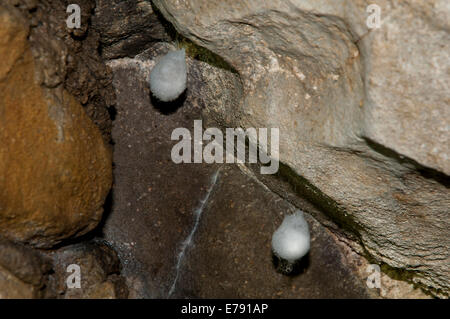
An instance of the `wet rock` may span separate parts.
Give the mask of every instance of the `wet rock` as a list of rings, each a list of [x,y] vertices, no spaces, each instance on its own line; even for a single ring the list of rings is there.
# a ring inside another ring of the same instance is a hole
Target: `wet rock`
[[[46,290],[48,287],[48,278],[51,268],[51,262],[34,250],[28,247],[10,242],[0,238],[0,299],[11,298],[27,299],[44,297],[52,292]]]
[[[120,276],[120,263],[114,250],[100,241],[91,241],[72,245],[53,250],[39,251],[23,245],[10,242],[0,238],[0,298],[24,298],[28,299],[35,298],[64,298],[68,299],[77,298],[110,299],[127,298],[128,290],[124,278]],[[81,288],[68,288],[67,282],[73,273],[73,269],[68,270],[68,266],[76,264],[80,267]]]
[[[110,154],[97,127],[92,123],[79,103],[62,87],[50,88],[46,86],[40,86],[35,77],[36,65],[26,38],[28,31],[27,26],[20,20],[18,12],[11,7],[2,5],[0,16],[2,22],[3,46],[9,49],[0,51],[2,61],[8,62],[2,64],[0,79],[0,233],[7,238],[31,244],[37,247],[50,247],[66,238],[81,236],[97,226],[102,216],[103,204],[111,184],[111,163]]]
[[[236,70],[242,82],[243,96],[241,103],[230,108],[208,103],[204,111],[205,118],[229,127],[280,127],[280,159],[284,164],[276,181],[268,181],[266,177],[259,177],[282,196],[296,204],[299,195],[307,198],[334,220],[345,231],[364,246],[361,252],[368,254],[376,261],[408,274],[404,278],[415,282],[441,296],[448,295],[450,274],[448,266],[449,236],[448,212],[449,202],[448,132],[445,121],[448,110],[445,69],[448,64],[448,25],[443,17],[449,14],[442,0],[425,5],[413,0],[394,5],[384,1],[377,2],[382,8],[382,29],[369,30],[366,25],[368,1],[346,1],[342,4],[312,1],[254,1],[232,2],[198,0],[187,2],[155,0],[154,4],[181,34],[219,55]],[[287,182],[290,193],[281,191]],[[420,32],[414,32],[416,26],[420,26]],[[438,17],[433,23],[432,16]]]
[[[127,298],[128,294],[128,290],[124,278],[120,276],[121,265],[116,253],[113,249],[101,241],[96,240],[63,247],[51,254],[53,258],[55,273],[55,285],[58,298],[71,299],[78,299],[82,298],[93,299],[114,299]],[[80,274],[80,287],[69,287],[67,283],[68,278],[71,274],[75,274],[74,270],[68,267],[72,265],[79,266]]]

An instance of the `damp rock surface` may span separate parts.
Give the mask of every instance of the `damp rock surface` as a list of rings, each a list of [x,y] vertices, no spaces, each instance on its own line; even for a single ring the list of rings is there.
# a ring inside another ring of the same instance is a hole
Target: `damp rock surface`
[[[167,53],[170,48],[166,45],[159,45],[146,51],[140,58],[131,59],[127,58],[115,60],[109,64],[114,73],[117,101],[117,113],[112,132],[115,143],[114,159],[114,182],[111,204],[111,212],[107,217],[104,229],[105,238],[117,249],[123,264],[123,273],[134,288],[129,295],[133,297],[166,297],[170,287],[169,279],[173,274],[175,255],[181,242],[189,233],[193,218],[193,213],[208,184],[209,178],[214,169],[212,165],[203,166],[190,164],[178,165],[172,162],[171,150],[174,143],[171,139],[172,130],[179,127],[193,128],[194,119],[201,119],[201,110],[197,97],[191,94],[197,92],[194,88],[195,82],[188,82],[187,95],[171,104],[160,104],[151,98],[148,82],[148,76],[157,58]]]

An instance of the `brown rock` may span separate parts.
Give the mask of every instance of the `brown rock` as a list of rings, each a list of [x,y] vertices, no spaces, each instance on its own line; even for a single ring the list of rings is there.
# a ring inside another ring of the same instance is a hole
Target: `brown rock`
[[[36,251],[31,248],[0,239],[0,299],[9,298],[38,298],[43,297],[47,294],[48,282],[48,275],[51,268],[50,261],[43,257]]]
[[[38,247],[49,247],[66,238],[79,236],[94,228],[101,219],[104,201],[111,184],[111,162],[110,155],[97,128],[87,116],[78,102],[62,88],[50,89],[42,89],[35,81],[35,67],[31,52],[26,42],[27,29],[10,7],[1,7],[0,18],[2,22],[3,44],[8,50],[1,50],[0,59],[9,63],[2,63],[0,81],[0,232],[6,237],[17,241],[26,242]]]
[[[113,249],[102,242],[93,240],[89,242],[77,244],[62,248],[56,251],[53,255],[55,274],[55,284],[58,296],[67,299],[89,298],[96,299],[106,299],[127,298],[128,294],[128,290],[125,283],[125,279],[119,275],[121,267],[119,260],[116,253]],[[74,272],[67,272],[67,267],[74,264],[78,265],[80,270],[80,288],[71,288],[67,287],[67,279]]]
[[[76,2],[81,7],[81,29],[68,29],[65,22],[69,14],[65,11],[68,4],[63,0],[41,1],[19,0],[3,0],[2,3],[11,3],[18,8],[25,19],[30,24],[31,28],[28,38],[35,62],[38,79],[42,86],[55,87],[62,84],[66,90],[80,102],[93,122],[98,126],[106,142],[111,142],[111,117],[114,113],[114,95],[111,84],[111,74],[101,58],[100,38],[99,34],[92,25],[92,19],[97,2],[89,0],[80,0]]]
[[[35,289],[32,285],[25,283],[17,278],[4,268],[0,266],[0,299],[32,299],[36,297]]]
[[[24,21],[22,21],[20,16],[17,11],[9,11],[2,7],[0,7],[0,22],[3,26],[0,30],[0,56],[3,60],[0,66],[0,81],[6,76],[13,66],[15,61],[21,56],[26,49],[26,40],[28,33],[28,29],[23,26]]]

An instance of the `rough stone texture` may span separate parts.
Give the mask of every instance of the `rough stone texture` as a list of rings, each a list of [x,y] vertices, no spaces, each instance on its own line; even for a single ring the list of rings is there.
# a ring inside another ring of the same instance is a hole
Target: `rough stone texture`
[[[36,297],[36,289],[31,285],[23,282],[6,270],[0,265],[0,299],[31,299]]]
[[[117,58],[126,56],[131,57],[143,51],[153,43],[162,40],[169,40],[169,36],[164,27],[159,21],[151,6],[151,2],[147,1],[127,1],[115,0],[113,1],[101,0],[97,2],[93,19],[93,26],[100,34],[100,39],[102,46],[102,56],[107,59]]]
[[[0,299],[7,299],[11,298],[28,299],[45,297],[48,280],[48,276],[51,268],[50,260],[48,260],[32,249],[28,247],[10,242],[0,238]]]
[[[449,62],[448,4],[444,1],[406,1],[396,4],[386,1],[374,1],[382,7],[382,29],[368,30],[366,24],[366,7],[371,1],[265,1],[155,0],[154,4],[181,34],[224,58],[238,73],[242,82],[243,99],[237,108],[224,105],[208,105],[204,114],[207,119],[215,119],[229,127],[280,127],[280,160],[285,164],[279,174],[290,184],[296,193],[306,196],[363,245],[363,252],[394,269],[407,270],[405,277],[442,296],[448,295],[450,287],[449,253],[450,243],[448,214],[450,205],[449,178],[448,86]],[[279,191],[282,187],[274,182],[273,190]],[[279,193],[294,202],[290,194]]]
[[[426,293],[415,284],[406,281],[385,267],[381,267],[380,288],[376,289],[369,289],[372,295],[376,295],[378,297],[389,299],[433,299],[432,295]],[[332,230],[332,236],[340,246],[342,253],[345,257],[345,261],[351,268],[355,269],[359,277],[366,281],[370,275],[373,275],[373,263],[365,258],[362,258],[360,253],[354,249],[354,242],[344,237]]]
[[[163,104],[156,107],[151,104],[151,98],[147,79],[157,56],[167,53],[168,45],[157,45],[143,54],[142,58],[131,59],[127,58],[112,61],[110,65],[114,72],[114,82],[117,98],[117,114],[112,133],[115,144],[114,157],[114,184],[112,194],[112,208],[104,229],[105,237],[117,250],[124,266],[123,273],[134,288],[130,295],[134,297],[165,297],[169,286],[168,280],[173,272],[174,255],[180,242],[189,232],[187,226],[192,222],[192,212],[198,203],[198,198],[204,191],[214,167],[201,167],[197,165],[178,165],[172,162],[170,155],[173,143],[170,138],[173,129],[180,127],[192,128],[194,119],[200,118],[201,112],[197,97],[189,93],[196,91],[191,77],[188,85],[186,101],[182,100],[171,104]],[[179,105],[184,102],[183,108]]]
[[[26,242],[39,247],[49,247],[66,238],[79,236],[94,228],[101,219],[104,200],[110,188],[112,178],[110,153],[104,143],[98,128],[92,123],[79,103],[61,86],[51,89],[47,86],[39,87],[40,72],[35,80],[35,63],[26,39],[29,30],[13,7],[2,6],[0,12],[2,27],[2,47],[0,59],[8,63],[2,63],[0,78],[0,231],[3,236],[16,241]]]
[[[51,298],[66,299],[80,298],[107,299],[127,298],[128,292],[124,278],[120,276],[120,263],[115,251],[100,240],[95,240],[71,245],[53,250],[40,251],[24,245],[14,243],[0,238],[0,299],[10,298],[21,299]],[[67,271],[67,267],[72,264],[80,265],[81,279],[81,288],[68,289],[66,280],[72,273]]]
[[[378,293],[365,288],[367,262],[352,250],[370,257],[371,263],[381,263],[384,273],[419,283],[441,297],[449,294],[449,150],[448,146],[449,6],[445,0],[421,1],[358,1],[301,0],[279,1],[154,0],[158,7],[183,35],[219,55],[215,55],[174,33],[171,26],[159,20],[159,12],[149,1],[77,1],[82,9],[82,29],[67,30],[65,24],[67,0],[5,0],[0,7],[0,55],[6,63],[0,64],[0,232],[2,223],[9,232],[12,218],[2,219],[3,197],[14,203],[14,221],[25,208],[2,185],[16,186],[32,176],[33,189],[19,188],[16,196],[33,195],[40,210],[23,217],[22,225],[37,234],[26,234],[35,245],[53,245],[63,237],[54,233],[42,244],[43,228],[57,221],[59,229],[50,229],[70,236],[83,233],[99,221],[99,211],[91,221],[87,215],[64,218],[52,212],[69,212],[73,203],[55,195],[74,185],[58,179],[62,171],[54,171],[47,157],[31,152],[53,137],[55,146],[72,135],[66,133],[67,113],[82,109],[63,88],[76,98],[103,134],[105,141],[110,141],[111,121],[115,114],[110,72],[101,58],[136,57],[111,61],[119,102],[114,130],[116,177],[110,215],[105,224],[105,237],[119,251],[131,297],[226,297],[311,298],[424,297],[413,285],[382,275],[382,288]],[[0,297],[125,298],[128,294],[114,250],[99,242],[83,243],[49,252],[55,262],[55,274],[47,277],[48,267],[36,251],[0,241]],[[170,158],[170,134],[175,127],[192,127],[193,120],[203,117],[206,127],[281,127],[281,167],[275,177],[258,175],[259,166],[241,167],[209,165],[174,165]],[[285,214],[298,207],[307,212],[314,238],[308,262],[301,265],[301,274],[288,278],[275,272],[269,246],[271,234]],[[175,47],[153,42],[173,40],[187,51],[189,70],[188,92],[174,104],[161,104],[152,99],[145,81],[158,56]],[[8,161],[14,140],[1,135],[8,114],[36,119],[32,125],[12,121],[7,129],[21,138],[35,137],[34,144],[18,144],[31,162]],[[82,265],[83,289],[66,290],[66,267],[70,262]],[[367,5],[374,2],[382,7],[383,28],[369,31],[365,23]],[[87,132],[72,144],[87,157],[93,154],[82,145],[100,145],[98,135]],[[25,97],[8,101],[28,108],[5,112],[4,96]],[[74,217],[89,220],[87,228],[73,230]],[[178,254],[190,232],[194,235],[183,256]],[[31,173],[27,176],[2,174],[4,169]],[[3,10],[3,3],[12,3],[21,11]],[[14,95],[3,89],[9,80],[22,82],[8,87]],[[36,65],[28,55],[27,35]],[[82,188],[83,201],[94,204]],[[64,159],[78,158],[66,152]],[[34,76],[41,89],[30,80]],[[201,211],[197,229],[194,223]],[[30,23],[30,32],[22,25]]]
[[[260,184],[244,174],[234,166],[225,166],[219,172],[216,183],[202,212],[202,218],[192,243],[187,249],[185,256],[180,265],[180,271],[175,291],[171,296],[175,298],[351,298],[367,298],[371,296],[362,279],[357,276],[355,271],[346,261],[341,249],[330,234],[328,230],[309,215],[305,214],[311,233],[311,249],[309,254],[303,259],[294,276],[286,276],[275,271],[274,260],[271,250],[271,236],[281,222],[284,214],[292,214],[296,208],[271,192]]]
[[[101,241],[97,240],[81,243],[64,247],[52,253],[55,274],[55,289],[57,294],[57,298],[70,299],[120,299],[128,297],[128,289],[126,286],[124,278],[120,276],[121,265],[116,253],[113,249]],[[66,283],[68,276],[72,274],[66,271],[68,266],[74,264],[80,266],[81,288],[68,288]]]
[[[170,20],[181,33],[223,57],[238,71],[242,79],[244,95],[242,107],[235,111],[245,127],[269,127],[283,125],[281,133],[285,140],[297,141],[300,136],[304,142],[324,143],[337,146],[343,145],[361,132],[363,111],[360,106],[363,98],[363,86],[359,53],[351,34],[346,29],[342,21],[325,16],[319,17],[301,12],[286,1],[273,1],[258,5],[259,1],[232,2],[206,1],[180,2],[179,6],[170,1],[155,1],[163,13],[168,12],[174,15]],[[195,15],[196,22],[190,23]]]
[[[42,0],[38,1],[18,0],[5,0],[12,3],[18,8],[29,23],[31,27],[29,38],[30,45],[35,59],[37,71],[37,80],[42,86],[51,88],[63,85],[67,91],[75,97],[78,102],[82,104],[88,115],[99,128],[106,142],[110,142],[111,128],[111,118],[114,114],[114,93],[111,83],[111,74],[100,57],[101,46],[99,32],[91,24],[92,15],[96,5],[94,0],[82,0],[75,2],[81,7],[81,29],[68,29],[65,22],[68,16],[66,9],[69,2],[62,0]]]
[[[406,1],[394,2],[389,6],[383,6],[383,24],[381,29],[371,32],[360,41],[360,48],[365,60],[366,101],[365,106],[365,137],[414,160],[423,165],[450,175],[450,81],[450,26],[448,22],[450,15],[450,6],[448,1],[435,0],[423,2],[419,1]]]
[[[270,242],[272,233],[281,221],[284,214],[291,212],[295,207],[272,192],[252,177],[251,171],[231,165],[187,164],[174,164],[169,156],[175,142],[169,139],[174,128],[185,127],[192,131],[193,121],[201,118],[202,109],[213,104],[232,105],[239,99],[239,82],[236,75],[227,70],[213,67],[206,63],[188,58],[188,87],[186,97],[172,104],[156,104],[149,91],[147,79],[154,62],[172,46],[165,44],[157,44],[133,59],[125,58],[109,61],[113,71],[117,98],[117,114],[113,129],[113,138],[115,142],[114,163],[114,182],[111,213],[107,217],[104,229],[105,239],[117,250],[123,265],[123,274],[127,279],[131,298],[153,297],[196,297],[337,298],[365,298],[380,296],[366,289],[365,278],[359,277],[356,268],[348,263],[341,247],[329,231],[309,215],[308,220],[313,230],[313,247],[309,262],[303,265],[304,273],[294,277],[286,277],[276,272],[271,255]],[[320,214],[313,206],[299,198],[298,206],[308,213]],[[193,240],[185,251],[184,258],[178,259],[184,242],[192,232]],[[200,213],[198,228],[194,231],[196,216]],[[200,205],[210,193],[202,211]],[[171,292],[178,270],[178,280]],[[217,173],[216,184],[211,181]]]

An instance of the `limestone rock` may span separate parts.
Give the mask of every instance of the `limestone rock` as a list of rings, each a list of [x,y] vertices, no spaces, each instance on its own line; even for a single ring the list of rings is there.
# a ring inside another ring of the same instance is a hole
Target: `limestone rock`
[[[241,80],[243,97],[238,106],[207,105],[204,117],[231,127],[280,127],[280,159],[284,164],[278,176],[288,181],[290,193],[284,192],[282,182],[264,181],[292,203],[298,201],[294,193],[307,197],[363,245],[363,251],[370,254],[375,260],[394,269],[407,270],[405,278],[420,284],[438,295],[448,295],[450,288],[449,249],[449,159],[448,105],[449,31],[448,20],[449,8],[445,1],[437,0],[429,2],[409,1],[394,4],[389,1],[267,1],[251,0],[243,1],[195,0],[191,1],[155,0],[155,4],[180,33],[200,45],[219,55],[237,71]],[[369,30],[366,24],[368,4],[375,3],[381,7],[382,28]]]
[[[361,39],[360,48],[365,60],[365,137],[401,155],[412,159],[422,165],[450,175],[450,51],[450,27],[448,23],[450,15],[450,5],[444,1],[436,0],[427,2],[413,1],[393,2],[392,8],[383,5],[383,23],[381,28],[371,32]],[[447,21],[441,21],[442,17],[447,17]]]
[[[26,39],[27,29],[12,8],[1,6],[0,17],[2,25],[2,45],[0,50],[2,63],[0,78],[0,233],[10,239],[31,244],[38,247],[49,247],[66,238],[79,236],[94,228],[101,219],[104,201],[111,185],[111,158],[98,129],[90,120],[79,103],[60,86],[54,89],[44,88],[37,84],[35,78],[35,64]]]
[[[123,273],[131,289],[130,296],[134,298],[177,298],[196,297],[236,298],[240,297],[287,298],[367,298],[371,296],[363,281],[346,261],[339,246],[328,230],[308,215],[314,238],[309,267],[306,272],[295,277],[287,277],[277,272],[273,264],[270,245],[272,234],[282,220],[282,216],[296,208],[232,165],[208,164],[174,164],[169,156],[175,142],[168,139],[175,128],[185,127],[191,130],[195,119],[201,119],[201,110],[215,105],[229,110],[239,106],[232,104],[240,100],[237,74],[191,58],[192,51],[187,50],[188,86],[186,99],[168,112],[149,99],[148,76],[158,57],[173,49],[167,44],[157,44],[132,59],[128,58],[114,60],[109,63],[113,71],[117,97],[117,116],[112,130],[115,142],[113,206],[104,227],[105,238],[118,252],[123,265]],[[184,242],[194,228],[196,212],[209,190],[211,190],[195,231],[182,259],[178,259]],[[306,212],[318,211],[305,201],[298,205]],[[212,177],[217,174],[216,185],[211,188]]]

